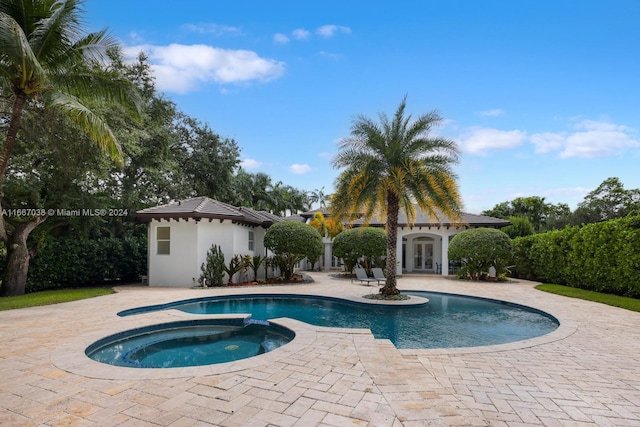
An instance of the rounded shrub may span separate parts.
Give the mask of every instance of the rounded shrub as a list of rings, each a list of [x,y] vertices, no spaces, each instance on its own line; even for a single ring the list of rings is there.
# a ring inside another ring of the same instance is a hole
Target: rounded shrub
[[[386,256],[387,244],[387,234],[383,229],[372,227],[359,227],[342,232],[333,239],[332,248],[333,255],[343,259],[345,264],[345,270],[351,271],[355,265],[360,261],[368,271],[375,263],[376,259]]]
[[[455,236],[451,242],[448,251],[449,260],[460,261],[462,264],[462,274],[474,280],[477,280],[488,277],[489,270],[491,267],[495,268],[497,276],[503,275],[508,271],[508,267],[512,259],[512,242],[508,235],[499,230],[491,228],[477,228],[464,231]]]
[[[275,254],[278,265],[282,274],[286,280],[290,279],[293,273],[296,263],[306,258],[312,262],[318,259],[322,253],[323,249],[322,237],[318,231],[309,225],[302,223],[290,221],[282,221],[274,224],[266,231],[264,241],[265,247],[270,250]]]

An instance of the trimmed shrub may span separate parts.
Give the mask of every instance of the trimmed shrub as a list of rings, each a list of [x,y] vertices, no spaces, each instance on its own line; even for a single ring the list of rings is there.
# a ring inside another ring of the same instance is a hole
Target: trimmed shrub
[[[289,280],[294,272],[295,264],[306,258],[310,260],[317,260],[322,253],[323,249],[322,237],[318,231],[309,225],[302,223],[290,221],[282,221],[272,225],[266,230],[264,241],[265,247],[272,251],[276,255],[275,259],[285,280]]]
[[[48,238],[35,258],[30,261],[26,290],[28,292],[65,287],[76,287],[89,286],[116,281],[133,281],[138,279],[147,272],[147,241],[146,237],[128,237],[123,239],[113,238],[103,238],[92,240],[79,240],[68,238]]]
[[[591,224],[581,227],[568,227],[564,229],[517,239],[514,242],[516,266],[514,273],[516,277],[564,285],[606,293],[632,297],[640,297],[640,216],[630,216],[625,218]]]
[[[460,261],[462,264],[462,272],[463,277],[468,277],[474,280],[485,279],[488,275],[491,267],[495,268],[497,276],[506,274],[508,266],[512,259],[512,245],[511,240],[508,235],[499,230],[491,228],[477,228],[464,231],[456,235],[452,240],[449,247],[448,252],[449,259],[455,261]]]
[[[333,239],[332,248],[333,255],[343,259],[345,264],[345,270],[351,272],[358,263],[361,263],[370,276],[372,267],[378,263],[380,258],[386,256],[387,246],[387,234],[383,229],[374,227],[359,227],[342,232]]]

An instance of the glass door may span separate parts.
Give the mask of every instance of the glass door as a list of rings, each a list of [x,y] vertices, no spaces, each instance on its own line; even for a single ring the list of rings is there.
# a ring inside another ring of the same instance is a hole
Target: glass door
[[[414,270],[433,270],[433,244],[431,239],[428,239],[428,242],[421,238],[422,239],[417,239],[414,243]]]

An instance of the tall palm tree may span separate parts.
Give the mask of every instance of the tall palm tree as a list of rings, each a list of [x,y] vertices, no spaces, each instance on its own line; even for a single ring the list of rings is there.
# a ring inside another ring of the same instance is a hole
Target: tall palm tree
[[[118,48],[114,40],[104,30],[86,35],[82,29],[81,8],[82,0],[1,0],[0,5],[0,101],[3,105],[2,111],[9,111],[5,119],[8,123],[5,140],[0,153],[0,187],[2,185],[13,148],[20,129],[23,111],[33,105],[60,111],[75,125],[87,133],[114,161],[123,162],[119,144],[107,124],[91,107],[106,105],[118,105],[134,114],[138,113],[136,99],[132,83],[106,67],[109,50]],[[5,219],[0,216],[0,239],[8,245],[7,261],[1,293],[5,295],[23,293],[30,255],[26,247],[26,237],[47,216],[31,217],[17,225],[12,233],[8,233]]]
[[[459,151],[455,142],[449,139],[430,135],[432,128],[442,123],[442,119],[436,111],[421,116],[412,122],[410,115],[405,117],[406,95],[391,119],[383,113],[379,114],[380,124],[365,116],[357,116],[352,122],[350,136],[339,142],[339,151],[332,161],[334,168],[345,168],[336,179],[336,190],[331,200],[332,218],[353,218],[353,212],[362,214],[366,223],[375,216],[386,219],[387,239],[386,282],[380,293],[386,296],[398,294],[396,277],[398,216],[401,208],[406,214],[410,224],[414,221],[416,213],[415,204],[424,212],[436,218],[441,214],[458,219],[461,202],[455,175],[451,167],[458,161]]]

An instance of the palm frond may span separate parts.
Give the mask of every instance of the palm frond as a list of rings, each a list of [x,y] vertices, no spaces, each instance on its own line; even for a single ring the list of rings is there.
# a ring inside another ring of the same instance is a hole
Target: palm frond
[[[12,85],[16,85],[21,89],[26,89],[28,84],[41,83],[46,80],[47,74],[41,65],[31,47],[28,38],[19,24],[10,16],[3,12],[0,12],[0,46],[3,46],[0,50],[0,71],[5,79],[12,81]],[[20,77],[16,82],[16,77]]]
[[[51,90],[44,93],[43,97],[45,104],[48,108],[55,108],[63,112],[74,124],[87,133],[110,158],[120,165],[122,164],[122,152],[120,146],[108,125],[100,117],[87,107],[78,99],[66,93]]]

